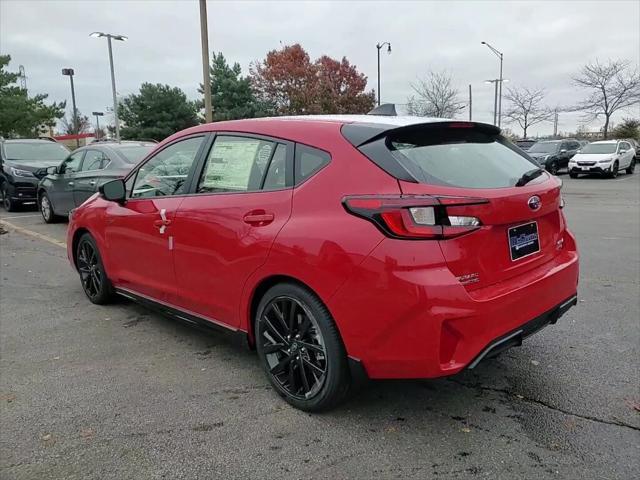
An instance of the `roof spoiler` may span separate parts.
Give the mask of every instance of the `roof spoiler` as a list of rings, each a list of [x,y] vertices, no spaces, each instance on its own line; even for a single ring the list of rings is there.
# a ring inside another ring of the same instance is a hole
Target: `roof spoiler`
[[[396,107],[395,109],[395,104],[390,103],[386,103],[378,106],[373,109],[367,113],[367,115],[386,116],[397,116]]]

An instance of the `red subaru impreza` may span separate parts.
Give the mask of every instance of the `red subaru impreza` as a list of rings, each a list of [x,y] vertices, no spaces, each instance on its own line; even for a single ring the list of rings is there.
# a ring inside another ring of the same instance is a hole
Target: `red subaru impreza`
[[[68,255],[91,302],[103,304],[117,294],[157,307],[180,320],[223,328],[242,335],[254,346],[273,388],[291,404],[307,411],[329,408],[344,398],[357,378],[429,378],[454,374],[521,342],[527,336],[552,323],[577,302],[578,256],[575,239],[565,224],[560,180],[545,172],[489,124],[409,117],[352,116],[313,116],[220,122],[187,129],[165,140],[125,179],[102,184],[100,192],[72,212],[68,232]]]

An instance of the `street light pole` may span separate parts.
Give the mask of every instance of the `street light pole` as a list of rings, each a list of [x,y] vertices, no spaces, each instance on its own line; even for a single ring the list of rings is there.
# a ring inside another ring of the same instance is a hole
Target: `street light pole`
[[[502,94],[503,72],[503,53],[499,51],[488,43],[483,41],[482,40],[481,44],[485,45],[498,57],[500,61],[499,82],[499,101],[497,117],[497,124],[494,120],[494,122],[499,128],[501,125],[501,112]]]
[[[387,48],[387,53],[390,54],[391,52],[391,45],[389,42],[385,42],[381,44],[380,43],[376,44],[377,52],[377,105],[379,106],[381,103],[381,95],[380,90],[381,86],[380,73],[380,51],[386,44]]]
[[[104,115],[104,113],[102,112],[92,112],[92,113],[96,118],[96,127],[95,136],[96,140],[99,140],[99,135],[101,135],[99,123],[99,117]]]
[[[206,0],[200,0],[200,13],[201,39],[202,57],[203,79],[204,100],[205,106],[205,117],[206,123],[212,122],[211,82],[210,77],[209,53],[208,38],[208,24],[207,17]]]
[[[498,122],[497,118],[498,112],[498,84],[501,83],[500,79],[495,79],[491,80],[487,80],[484,82],[489,84],[493,83],[494,85],[494,116],[493,121],[494,125],[498,126]]]
[[[78,123],[77,110],[76,105],[74,85],[73,77],[74,75],[74,69],[70,68],[63,68],[62,71],[62,75],[69,76],[70,80],[72,99],[72,103],[73,113],[72,115],[73,129],[76,136],[76,146],[78,147],[80,146],[79,139],[77,136],[79,132],[78,131],[79,124]]]
[[[115,125],[116,141],[120,143],[120,133],[118,111],[116,88],[114,68],[112,48],[112,39],[121,41],[125,41],[129,38],[123,35],[98,32],[94,32],[89,35],[92,37],[106,37],[108,42],[108,48],[110,67],[112,89],[114,121]]]

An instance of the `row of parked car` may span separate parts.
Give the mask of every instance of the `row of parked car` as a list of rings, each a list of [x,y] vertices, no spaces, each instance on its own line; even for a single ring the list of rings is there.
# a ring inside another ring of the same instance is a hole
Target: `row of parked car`
[[[67,147],[53,140],[47,139],[12,139],[0,141],[0,158],[2,165],[0,172],[0,193],[4,208],[8,211],[14,211],[23,203],[37,202],[44,219],[48,224],[55,221],[68,213],[98,191],[98,186],[112,179],[124,177],[131,169],[151,151],[156,144],[152,142],[96,142],[70,152]]]
[[[49,138],[45,139],[22,139],[0,140],[0,198],[6,211],[14,211],[23,203],[37,203],[45,221],[50,224],[67,215],[74,208],[80,205],[98,190],[99,185],[115,178],[122,178],[155,147],[156,143],[139,141],[107,142],[96,142],[71,152],[67,147]],[[598,174],[614,178],[623,169],[628,175],[633,173],[640,156],[640,146],[634,139],[588,142],[571,139],[537,141],[533,140],[519,140],[514,142],[542,167],[555,176],[562,169],[567,169],[571,178],[576,178],[581,174]]]
[[[572,139],[542,141],[524,140],[515,141],[517,145],[524,150],[543,168],[556,176],[561,169],[566,168],[571,178],[576,178],[581,174],[598,174],[615,178],[621,170],[625,170],[627,174],[632,174],[640,155],[640,146],[634,139],[597,141],[590,143],[586,141],[580,141]]]

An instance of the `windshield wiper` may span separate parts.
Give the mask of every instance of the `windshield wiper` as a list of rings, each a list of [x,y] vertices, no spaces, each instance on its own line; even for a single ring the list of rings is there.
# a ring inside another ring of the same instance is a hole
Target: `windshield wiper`
[[[515,184],[516,187],[520,187],[525,185],[542,174],[545,171],[539,168],[535,168],[524,173]]]

